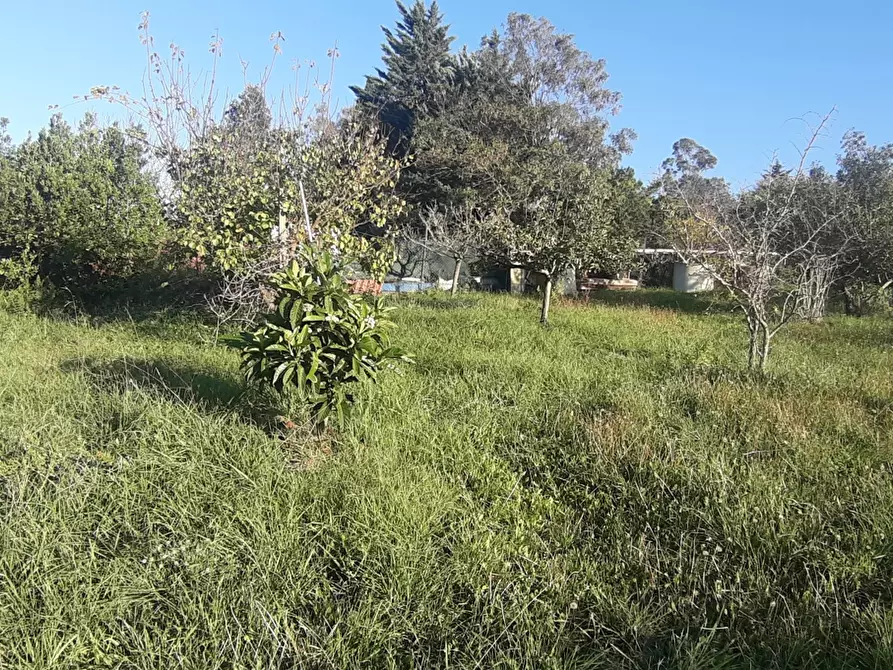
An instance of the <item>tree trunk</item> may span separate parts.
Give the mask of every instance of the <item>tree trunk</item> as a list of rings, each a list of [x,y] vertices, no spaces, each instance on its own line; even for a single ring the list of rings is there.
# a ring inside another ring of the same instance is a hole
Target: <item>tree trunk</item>
[[[546,325],[548,324],[549,312],[551,300],[552,286],[552,279],[551,275],[548,275],[543,289],[544,291],[541,314],[541,324]]]
[[[765,371],[770,351],[770,342],[771,338],[768,332],[764,332],[763,335],[762,347],[760,353],[759,368],[761,372]]]
[[[756,363],[758,347],[757,340],[757,334],[755,330],[751,329],[749,332],[749,340],[748,363],[748,368],[752,370],[756,367]]]
[[[824,319],[828,295],[834,276],[834,263],[830,258],[822,257],[812,261],[811,265],[803,271],[798,289],[796,315],[810,322],[818,322]]]
[[[852,316],[856,315],[854,303],[852,296],[851,284],[844,284],[843,292],[844,296],[844,303],[845,315]]]
[[[288,226],[285,214],[280,207],[278,215],[278,219],[277,226],[271,231],[271,235],[274,241],[278,244],[279,250],[279,260],[283,265],[288,262],[289,251],[288,246],[288,237],[287,230]]]
[[[455,297],[458,292],[459,279],[461,267],[462,262],[460,258],[455,258],[455,262],[452,285],[451,288],[451,296]]]
[[[748,359],[748,368],[752,370],[757,367],[758,343],[758,323],[755,316],[748,312],[746,312],[746,317],[747,321],[749,338]]]

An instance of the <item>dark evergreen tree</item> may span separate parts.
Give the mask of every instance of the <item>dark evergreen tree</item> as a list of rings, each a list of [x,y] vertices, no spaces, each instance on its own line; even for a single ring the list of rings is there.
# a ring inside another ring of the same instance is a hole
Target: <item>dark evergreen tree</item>
[[[272,126],[272,115],[262,87],[254,84],[248,84],[242,92],[229,106],[224,115],[224,125],[228,128],[234,129],[256,136],[263,136],[269,133]]]
[[[449,50],[454,38],[449,35],[449,25],[443,23],[443,16],[435,0],[427,8],[423,0],[417,0],[409,7],[398,1],[397,5],[401,18],[394,30],[382,27],[387,41],[382,45],[384,68],[377,70],[377,76],[369,76],[364,87],[352,87],[361,110],[382,123],[391,136],[391,146],[397,153],[405,153],[410,145],[414,125],[418,119],[435,113],[443,107],[449,97],[456,70],[456,60]]]

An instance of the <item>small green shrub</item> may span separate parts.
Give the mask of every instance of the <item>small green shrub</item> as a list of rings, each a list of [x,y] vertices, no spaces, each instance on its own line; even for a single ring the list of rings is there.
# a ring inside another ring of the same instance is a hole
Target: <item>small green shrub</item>
[[[43,279],[39,276],[36,264],[36,257],[27,243],[21,253],[17,256],[0,258],[0,308],[13,312],[22,312],[35,311],[36,306],[49,298],[53,288],[46,284]]]
[[[257,329],[226,340],[228,345],[240,350],[243,368],[249,380],[272,385],[280,394],[291,388],[310,405],[319,422],[325,422],[333,415],[342,423],[356,399],[349,390],[353,384],[367,380],[375,381],[380,369],[391,361],[408,359],[403,351],[389,345],[387,331],[394,325],[384,317],[391,309],[384,306],[382,299],[352,294],[342,273],[343,263],[329,252],[309,248],[283,272],[274,274],[270,283],[278,306],[277,310],[262,317]]]

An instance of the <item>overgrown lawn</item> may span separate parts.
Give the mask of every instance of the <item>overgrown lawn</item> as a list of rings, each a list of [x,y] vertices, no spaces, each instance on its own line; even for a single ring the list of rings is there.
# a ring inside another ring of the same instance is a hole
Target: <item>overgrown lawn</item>
[[[745,328],[723,303],[653,292],[611,299],[618,304],[556,304],[550,329],[539,327],[536,302],[507,296],[406,297],[400,301],[398,339],[418,360],[364,393],[364,409],[338,434],[315,435],[304,425],[300,409],[244,387],[234,353],[213,344],[214,329],[183,316],[112,320],[99,325],[0,313],[0,667],[14,668],[136,667],[140,668],[563,667],[882,667],[893,663],[893,323],[836,317],[821,325],[800,324],[779,336],[768,379],[753,379],[744,372]]]

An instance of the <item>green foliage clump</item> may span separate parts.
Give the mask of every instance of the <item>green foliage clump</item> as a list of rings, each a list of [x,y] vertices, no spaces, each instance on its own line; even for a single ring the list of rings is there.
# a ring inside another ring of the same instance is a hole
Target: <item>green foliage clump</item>
[[[848,248],[845,259],[844,270],[848,292],[861,293],[869,284],[882,285],[893,279],[893,145],[870,145],[864,132],[850,131],[844,135],[838,157],[838,169],[836,180],[847,195],[848,210],[845,219],[843,238]],[[853,308],[858,314],[858,305]]]
[[[262,90],[255,86],[247,86],[240,96],[229,106],[222,119],[211,123],[205,131],[191,138],[187,146],[166,147],[162,152],[179,193],[173,215],[182,231],[182,240],[212,272],[226,273],[241,270],[256,261],[277,235],[276,229],[284,222],[296,220],[301,214],[299,180],[302,171],[300,147],[288,133],[272,127],[271,114]]]
[[[864,281],[855,281],[845,286],[845,299],[848,313],[857,316],[882,315],[889,315],[893,310],[891,303],[891,282],[880,285]]]
[[[0,307],[8,311],[17,312],[24,312],[33,311],[35,306],[51,297],[53,292],[51,287],[39,276],[35,261],[35,255],[31,250],[30,245],[26,245],[17,256],[0,258]]]
[[[183,241],[213,272],[240,273],[268,254],[272,245],[287,249],[306,241],[308,224],[317,238],[360,260],[363,268],[375,277],[383,277],[395,258],[388,225],[403,211],[403,201],[394,193],[402,162],[387,155],[384,142],[370,128],[347,121],[338,125],[328,124],[308,140],[297,131],[272,124],[270,111],[261,91],[249,86],[229,109],[223,120],[192,140],[188,148],[169,151],[165,155],[180,193],[174,213],[183,231]]]
[[[20,267],[33,266],[41,277],[73,292],[83,292],[103,280],[131,276],[141,271],[160,254],[169,238],[155,179],[147,170],[149,159],[138,128],[117,126],[99,127],[92,115],[87,115],[75,130],[57,115],[37,136],[16,146],[6,142],[0,157],[0,256]]]
[[[384,142],[377,134],[362,123],[346,120],[339,127],[322,135],[302,152],[301,160],[305,172],[309,215],[318,239],[338,249],[344,257],[356,259],[363,270],[380,281],[395,261],[393,224],[404,213],[406,204],[396,189],[404,162],[388,154]]]
[[[292,204],[292,215],[298,183],[288,182],[291,193],[283,194],[270,189],[270,178],[278,171],[281,158],[273,146],[258,146],[244,161],[236,160],[223,132],[213,132],[193,147],[179,183],[181,196],[178,202],[177,213],[183,224],[183,242],[212,269],[226,272],[242,267],[270,243],[271,231],[277,223],[277,210],[287,211],[288,206],[280,203],[280,198]]]
[[[241,352],[242,366],[248,379],[270,385],[280,393],[293,389],[300,399],[309,403],[318,421],[325,422],[333,415],[342,423],[355,400],[351,386],[365,380],[375,381],[380,370],[388,362],[408,359],[402,350],[389,345],[387,333],[393,324],[385,318],[390,308],[385,307],[381,298],[372,299],[352,293],[342,271],[343,263],[332,253],[309,247],[283,271],[272,276],[271,285],[276,294],[277,309],[263,317],[258,328],[227,341]]]

